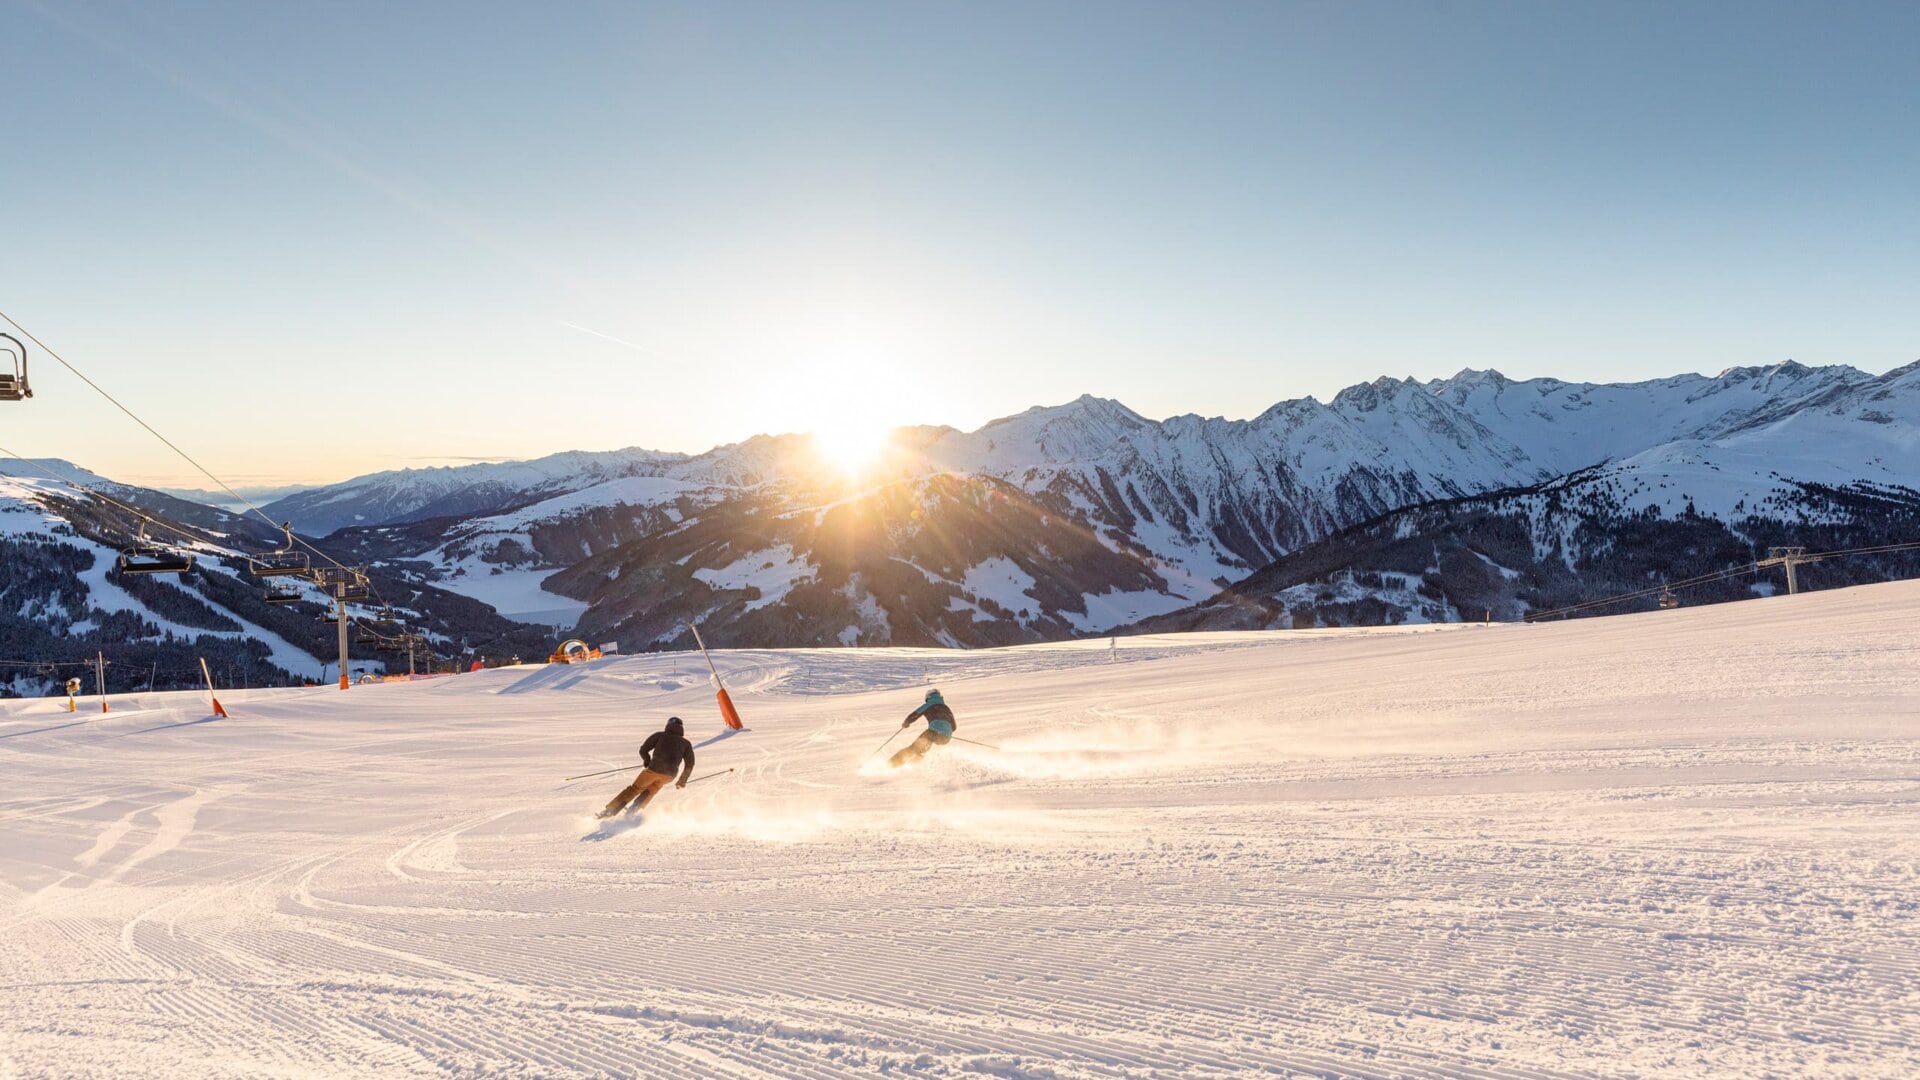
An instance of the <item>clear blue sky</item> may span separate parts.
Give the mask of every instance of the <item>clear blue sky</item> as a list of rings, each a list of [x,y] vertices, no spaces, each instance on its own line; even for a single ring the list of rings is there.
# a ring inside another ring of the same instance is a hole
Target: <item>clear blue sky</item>
[[[0,305],[221,471],[244,482],[335,479],[376,468],[631,445],[694,451],[755,433],[841,424],[940,422],[963,426],[1092,391],[1150,414],[1252,415],[1273,402],[1387,374],[1435,377],[1469,366],[1580,379],[1631,379],[1791,358],[1882,370],[1920,357],[1920,5],[1909,3],[714,4],[0,3],[7,62],[0,113]],[[33,403],[0,407],[0,443],[141,482],[191,482],[187,471],[43,357]]]

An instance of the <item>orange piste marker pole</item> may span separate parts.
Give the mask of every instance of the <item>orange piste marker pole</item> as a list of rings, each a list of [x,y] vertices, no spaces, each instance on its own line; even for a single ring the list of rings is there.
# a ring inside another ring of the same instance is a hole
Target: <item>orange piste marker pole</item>
[[[723,684],[700,636],[697,627],[690,623],[688,625],[694,636],[697,644],[708,664],[717,690],[717,699],[722,718],[729,728],[739,730],[743,728],[743,723]]]
[[[228,715],[214,695],[214,689],[208,667],[203,656],[200,661],[209,692],[213,715],[228,719]]]
[[[723,719],[731,729],[738,730],[743,729],[743,723],[725,688],[721,687],[717,691],[717,700]]]

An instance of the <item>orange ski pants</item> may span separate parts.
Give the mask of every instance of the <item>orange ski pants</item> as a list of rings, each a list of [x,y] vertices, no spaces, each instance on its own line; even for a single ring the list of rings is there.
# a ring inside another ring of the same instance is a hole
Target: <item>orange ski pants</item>
[[[644,808],[658,791],[675,780],[675,776],[646,769],[640,772],[629,786],[616,795],[604,811],[609,815],[617,813],[631,802],[636,802],[638,807]]]

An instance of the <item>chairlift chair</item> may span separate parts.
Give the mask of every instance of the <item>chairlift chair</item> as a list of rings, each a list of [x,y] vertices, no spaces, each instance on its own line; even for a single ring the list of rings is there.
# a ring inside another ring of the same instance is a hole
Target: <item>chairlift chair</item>
[[[364,571],[349,567],[322,567],[311,569],[309,576],[313,582],[324,590],[329,598],[349,602],[367,601],[371,595],[370,583]]]
[[[263,597],[265,602],[271,605],[289,604],[298,602],[303,598],[301,590],[297,585],[290,583],[267,583]]]
[[[0,401],[20,401],[33,396],[27,377],[27,351],[24,345],[10,334],[0,333],[0,338],[6,343],[0,343],[0,353],[5,353],[11,361],[11,372],[0,368]]]
[[[404,651],[404,640],[409,632],[404,622],[393,615],[390,605],[384,605],[380,616],[360,620],[362,637],[360,643],[377,647],[384,651]]]
[[[290,523],[286,523],[281,526],[287,540],[283,548],[248,556],[251,573],[258,577],[267,577],[309,574],[311,564],[307,552],[299,550],[292,533]]]
[[[1658,606],[1663,609],[1673,609],[1680,606],[1679,597],[1668,587],[1664,585],[1658,599]]]
[[[147,541],[146,524],[142,522],[135,544],[121,552],[117,563],[121,574],[142,575],[189,572],[193,565],[193,555],[185,550]]]

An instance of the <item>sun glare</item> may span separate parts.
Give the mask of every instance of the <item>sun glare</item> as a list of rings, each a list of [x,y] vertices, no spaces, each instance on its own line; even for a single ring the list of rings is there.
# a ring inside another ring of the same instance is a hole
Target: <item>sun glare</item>
[[[919,400],[921,373],[909,343],[901,344],[904,334],[883,332],[872,319],[820,317],[828,324],[811,338],[790,346],[789,360],[776,377],[754,385],[755,408],[764,416],[761,431],[811,432],[812,449],[823,474],[836,474],[851,482],[871,479],[892,448],[895,429],[906,421],[902,413]]]
[[[813,438],[818,452],[823,460],[849,476],[856,476],[874,463],[888,443],[889,433],[885,427],[853,423],[842,423],[813,432]]]

